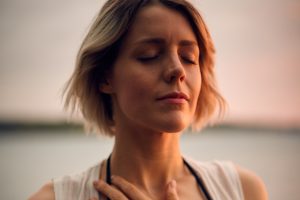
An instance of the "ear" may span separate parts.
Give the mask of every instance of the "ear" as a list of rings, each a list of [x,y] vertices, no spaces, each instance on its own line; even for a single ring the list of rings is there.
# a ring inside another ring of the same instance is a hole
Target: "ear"
[[[112,85],[110,81],[106,80],[102,82],[99,84],[99,89],[102,93],[111,94],[113,91]]]

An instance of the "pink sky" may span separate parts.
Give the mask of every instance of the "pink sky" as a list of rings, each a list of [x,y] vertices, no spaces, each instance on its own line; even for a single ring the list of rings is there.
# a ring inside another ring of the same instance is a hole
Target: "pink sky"
[[[227,121],[233,121],[245,123],[266,123],[281,126],[292,127],[300,127],[300,10],[300,2],[291,0],[264,1],[252,0],[204,1],[194,0],[201,11],[212,33],[217,51],[217,61],[216,66],[219,85],[221,90],[229,104],[229,111],[227,115]],[[0,119],[10,119],[43,120],[63,118],[67,115],[63,113],[60,93],[63,85],[73,70],[74,61],[77,49],[91,20],[101,6],[97,0],[86,1],[82,0],[24,1],[11,0],[1,3],[0,14],[1,31],[0,62]]]

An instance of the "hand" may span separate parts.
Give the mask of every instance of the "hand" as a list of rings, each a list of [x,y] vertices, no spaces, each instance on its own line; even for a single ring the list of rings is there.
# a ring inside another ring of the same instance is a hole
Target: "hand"
[[[132,184],[122,178],[117,176],[113,176],[112,178],[112,182],[113,186],[112,186],[101,180],[99,180],[94,182],[94,187],[100,192],[104,195],[112,200],[152,200],[152,199],[139,190]],[[165,200],[179,200],[178,195],[176,189],[176,183],[173,179],[171,182],[167,184],[167,186],[165,194]]]

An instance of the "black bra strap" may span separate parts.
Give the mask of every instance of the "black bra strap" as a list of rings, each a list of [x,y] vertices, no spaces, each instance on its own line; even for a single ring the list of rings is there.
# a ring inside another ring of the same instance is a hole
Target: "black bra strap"
[[[192,167],[183,159],[184,164],[186,165],[189,170],[195,178],[197,182],[197,183],[202,191],[207,200],[212,200],[212,198],[208,192],[203,182]],[[110,155],[107,160],[106,169],[106,182],[111,185],[111,174],[110,167],[111,155]],[[99,200],[100,198],[100,192],[99,194]],[[107,200],[110,200],[108,197]]]
[[[110,155],[107,160],[106,169],[106,182],[111,185],[111,172],[110,167],[111,169],[110,165],[111,159],[111,155]]]
[[[110,184],[111,186],[111,174],[110,165],[111,155],[110,155],[107,160],[106,167],[106,183]],[[101,199],[101,195],[99,191],[98,193],[98,198],[99,200]],[[107,200],[111,200],[108,198],[107,196]]]
[[[106,169],[106,181],[110,186],[111,184],[111,169],[110,165],[111,161],[111,154],[110,154],[107,160]],[[111,200],[108,198],[107,196],[107,200]]]
[[[197,174],[195,170],[188,164],[189,163],[184,160],[186,159],[183,159],[184,163],[188,168],[189,170],[195,178],[198,184],[207,200],[212,200],[212,198],[208,192],[208,191],[205,186],[202,179],[200,179],[200,178]]]

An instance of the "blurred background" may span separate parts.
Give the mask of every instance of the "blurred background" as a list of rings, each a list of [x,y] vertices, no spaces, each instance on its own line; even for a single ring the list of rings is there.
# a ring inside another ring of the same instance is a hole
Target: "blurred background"
[[[254,171],[264,179],[271,199],[276,200],[297,200],[300,183],[300,156],[300,31],[300,0],[231,0],[223,1],[211,0],[207,1],[193,0],[201,12],[211,32],[217,49],[216,70],[220,90],[229,103],[229,109],[224,120],[216,127],[207,128],[199,134],[185,134],[182,138],[182,150],[184,154],[203,161],[217,159],[231,160]],[[82,40],[86,33],[91,22],[103,3],[99,0],[40,0],[0,0],[0,164],[0,199],[25,199],[47,181],[65,174],[77,173],[102,159],[107,157],[112,147],[112,139],[85,135],[78,120],[67,123],[68,115],[63,111],[61,93],[65,83],[73,71],[76,54]]]

